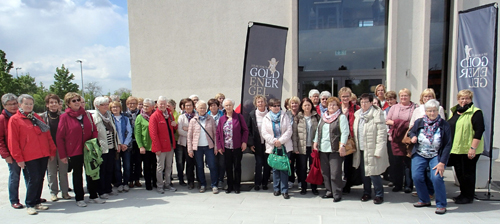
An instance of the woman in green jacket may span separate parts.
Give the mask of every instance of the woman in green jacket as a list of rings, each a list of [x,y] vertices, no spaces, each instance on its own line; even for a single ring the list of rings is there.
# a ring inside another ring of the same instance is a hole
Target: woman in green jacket
[[[136,119],[134,132],[137,143],[141,154],[145,154],[144,159],[144,177],[146,186],[146,190],[152,190],[153,186],[156,187],[156,156],[151,150],[152,141],[149,134],[149,119],[154,111],[154,100],[147,98],[143,102],[143,107],[140,112]]]

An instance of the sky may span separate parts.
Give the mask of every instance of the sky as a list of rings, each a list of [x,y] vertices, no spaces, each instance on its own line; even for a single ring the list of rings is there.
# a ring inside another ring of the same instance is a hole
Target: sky
[[[6,53],[6,60],[14,62],[14,67],[9,73],[16,76],[16,67],[19,75],[28,73],[36,79],[37,84],[41,82],[48,88],[53,82],[53,77],[57,67],[65,66],[75,77],[74,82],[81,86],[81,77],[80,64],[75,61],[82,60],[84,85],[93,81],[102,87],[102,94],[112,93],[117,89],[124,87],[131,90],[131,80],[127,1],[123,0],[0,0],[0,49]]]

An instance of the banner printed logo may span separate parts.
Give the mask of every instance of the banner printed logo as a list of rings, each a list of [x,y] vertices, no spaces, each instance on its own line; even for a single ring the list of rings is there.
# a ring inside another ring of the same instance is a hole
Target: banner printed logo
[[[490,60],[488,58],[488,53],[480,53],[474,54],[473,49],[469,45],[465,45],[464,50],[465,58],[460,61],[460,72],[458,78],[461,79],[468,79],[467,84],[468,88],[486,88],[488,85],[488,78],[487,80],[488,72],[488,65]]]

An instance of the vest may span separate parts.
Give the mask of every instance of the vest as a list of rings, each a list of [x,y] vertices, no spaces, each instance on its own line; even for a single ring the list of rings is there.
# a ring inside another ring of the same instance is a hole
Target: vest
[[[473,129],[472,122],[472,117],[476,111],[481,110],[473,105],[469,109],[459,116],[455,126],[455,131],[454,138],[452,146],[451,154],[467,154],[472,144],[473,137],[475,133]],[[476,154],[481,154],[484,149],[484,137],[482,136],[479,144],[476,150]],[[451,118],[456,110],[456,106],[451,109],[452,113],[450,117]]]
[[[339,150],[340,134],[341,136],[339,121],[340,123],[340,116],[345,116],[344,114],[340,114],[338,118],[330,124],[328,124],[329,126],[330,140],[332,152],[338,152]],[[318,139],[317,141],[320,146],[321,142],[323,127],[326,123],[321,117],[321,119],[317,129]]]

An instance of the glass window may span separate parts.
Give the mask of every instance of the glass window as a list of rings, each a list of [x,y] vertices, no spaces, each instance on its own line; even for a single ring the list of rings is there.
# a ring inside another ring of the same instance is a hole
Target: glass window
[[[303,67],[303,71],[322,71],[368,69],[383,69],[385,60],[386,50],[387,9],[388,0],[298,0],[299,34],[299,66]]]

